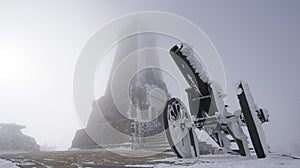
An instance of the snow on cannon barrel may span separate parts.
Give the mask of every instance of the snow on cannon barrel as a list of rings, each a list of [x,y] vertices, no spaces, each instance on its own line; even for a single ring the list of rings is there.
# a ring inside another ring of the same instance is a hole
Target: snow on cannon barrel
[[[236,153],[245,156],[249,156],[250,152],[248,138],[241,127],[247,126],[252,143],[258,158],[265,158],[268,152],[263,131],[261,124],[268,121],[269,114],[267,110],[258,108],[254,102],[248,86],[245,82],[240,82],[237,88],[238,92],[238,97],[241,109],[233,113],[228,112],[224,100],[225,95],[220,85],[216,82],[210,79],[205,71],[199,58],[194,53],[193,49],[186,44],[182,43],[176,45],[171,48],[169,53],[186,81],[190,85],[185,90],[187,95],[189,106],[189,111],[185,106],[183,102],[177,98],[172,98],[167,101],[164,111],[164,127],[169,143],[176,155],[180,158],[185,158],[198,157],[201,153],[201,144],[195,130],[197,129],[205,131],[219,146],[222,153]],[[231,149],[232,143],[236,143],[238,150]]]

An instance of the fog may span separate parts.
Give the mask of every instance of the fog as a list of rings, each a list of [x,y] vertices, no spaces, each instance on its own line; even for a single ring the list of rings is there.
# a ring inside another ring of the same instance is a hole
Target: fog
[[[300,45],[300,22],[298,21],[300,14],[298,1],[253,1],[249,2],[233,1],[192,1],[188,3],[181,1],[161,1],[157,0],[149,1],[129,0],[125,2],[116,0],[106,1],[77,0],[73,1],[27,1],[1,0],[0,6],[0,123],[15,123],[27,126],[23,132],[35,138],[39,144],[56,145],[58,149],[63,150],[69,148],[76,129],[81,127],[79,123],[73,101],[73,78],[75,65],[81,50],[91,36],[102,26],[110,20],[132,12],[145,11],[161,11],[173,13],[189,19],[203,30],[208,36],[219,52],[224,65],[227,81],[227,101],[232,111],[238,108],[237,98],[234,93],[234,85],[237,80],[242,79],[248,82],[258,105],[265,107],[269,110],[271,121],[264,126],[268,141],[272,150],[300,154],[300,125],[298,120],[300,116],[298,105],[300,98],[300,79],[299,75],[300,69]]]

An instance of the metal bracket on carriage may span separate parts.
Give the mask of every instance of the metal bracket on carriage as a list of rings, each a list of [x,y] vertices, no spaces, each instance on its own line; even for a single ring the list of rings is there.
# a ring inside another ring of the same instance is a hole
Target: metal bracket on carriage
[[[265,139],[265,135],[262,127],[262,123],[270,121],[269,120],[269,115],[267,110],[265,109],[260,109],[254,101],[253,97],[250,91],[249,85],[244,81],[239,81],[237,85],[237,94],[241,108],[241,111],[243,115],[244,120],[248,129],[249,134],[254,148],[258,158],[265,158],[267,155],[269,150]]]

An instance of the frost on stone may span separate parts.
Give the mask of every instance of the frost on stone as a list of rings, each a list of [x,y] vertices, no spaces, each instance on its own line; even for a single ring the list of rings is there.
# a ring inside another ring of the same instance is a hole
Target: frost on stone
[[[25,126],[23,126],[12,123],[13,124],[0,124],[0,152],[3,151],[9,152],[10,151],[39,151],[39,146],[36,142],[34,138],[28,136],[23,134],[21,131],[21,129],[25,128]]]

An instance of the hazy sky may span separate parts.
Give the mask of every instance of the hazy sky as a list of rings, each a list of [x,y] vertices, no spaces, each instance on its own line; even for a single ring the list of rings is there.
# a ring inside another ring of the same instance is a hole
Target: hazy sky
[[[219,52],[224,64],[227,80],[228,103],[232,111],[238,108],[237,100],[234,94],[234,85],[237,80],[244,79],[249,83],[257,104],[269,109],[271,122],[264,126],[267,134],[267,140],[273,149],[278,150],[291,151],[292,145],[297,145],[300,150],[300,111],[298,107],[300,102],[300,65],[300,24],[299,20],[300,12],[300,2],[295,0],[283,1],[201,1],[196,0],[187,2],[170,0],[162,1],[158,0],[96,1],[87,0],[61,1],[29,1],[0,0],[0,123],[5,122],[9,123],[13,122],[27,126],[24,132],[36,138],[39,144],[47,143],[51,145],[55,144],[61,149],[65,149],[70,146],[75,132],[80,126],[76,116],[73,100],[72,83],[74,70],[79,53],[87,41],[99,28],[112,19],[133,12],[151,10],[169,12],[185,17],[200,27],[209,37]]]

